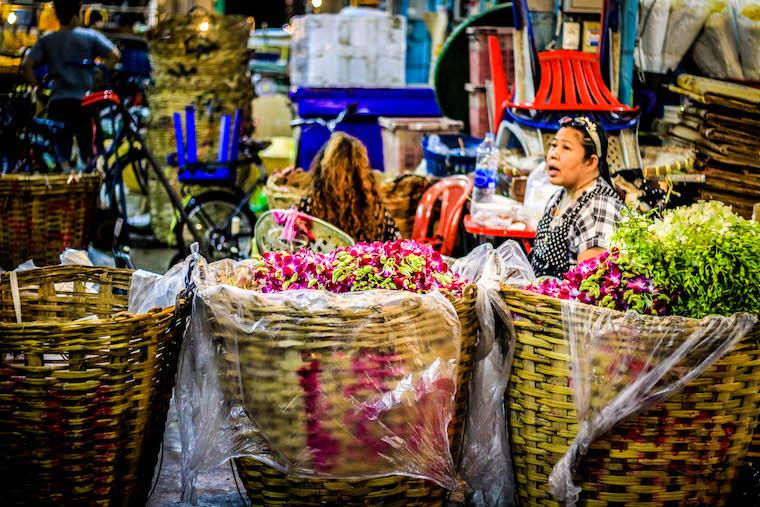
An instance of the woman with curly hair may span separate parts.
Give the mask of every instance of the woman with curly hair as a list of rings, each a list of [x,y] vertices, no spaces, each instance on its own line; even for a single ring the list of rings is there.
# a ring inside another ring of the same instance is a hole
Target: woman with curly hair
[[[357,241],[371,242],[376,241],[391,241],[400,238],[400,233],[392,217],[388,212],[382,200],[382,191],[370,168],[367,150],[361,141],[345,133],[335,132],[317,155],[312,163],[311,170],[313,177],[310,191],[301,201],[298,206],[299,211],[326,221],[344,231]]]

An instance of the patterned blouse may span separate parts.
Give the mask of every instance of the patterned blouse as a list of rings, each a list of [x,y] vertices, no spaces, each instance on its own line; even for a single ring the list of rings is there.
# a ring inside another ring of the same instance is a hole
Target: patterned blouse
[[[384,221],[378,226],[378,230],[371,234],[365,234],[372,241],[394,241],[401,238],[400,232],[395,221],[388,211],[384,208]],[[312,197],[308,196],[302,198],[297,207],[300,212],[314,216],[313,209]],[[351,235],[355,239],[355,231],[343,231]]]
[[[559,216],[553,215],[560,204],[565,193],[564,189],[559,191],[550,199],[545,212],[537,227],[537,235],[531,255],[531,260],[536,276],[551,276],[560,277],[577,264],[577,258],[580,253],[592,248],[607,248],[609,238],[612,234],[616,224],[620,219],[623,204],[618,195],[604,180],[598,179],[596,185],[586,190],[572,206]]]

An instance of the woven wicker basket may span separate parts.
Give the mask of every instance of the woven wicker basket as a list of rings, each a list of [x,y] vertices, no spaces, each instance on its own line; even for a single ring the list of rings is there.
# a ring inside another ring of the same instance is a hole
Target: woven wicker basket
[[[17,273],[22,324],[17,322],[11,287],[11,274],[0,275],[0,488],[4,505],[144,505],[150,488],[175,377],[184,321],[173,307],[140,315],[125,314],[131,274],[128,270],[58,266]],[[97,319],[82,319],[96,314]]]
[[[363,480],[344,480],[287,475],[252,458],[236,459],[238,470],[253,505],[326,505],[441,505],[447,491],[434,483],[404,476],[392,475]],[[251,307],[251,314],[281,315],[282,320],[278,321],[281,330],[294,333],[293,346],[281,349],[282,360],[266,355],[268,365],[287,364],[285,357],[297,357],[301,363],[302,352],[314,353],[319,341],[329,335],[332,348],[336,340],[346,339],[346,351],[357,351],[359,347],[371,347],[374,338],[379,349],[388,348],[388,329],[390,325],[402,330],[405,325],[424,325],[433,341],[439,322],[417,322],[413,307],[394,308],[390,314],[379,315],[375,310],[368,309],[365,315],[354,314],[352,318],[362,322],[353,322],[338,315],[286,308],[273,308]],[[450,422],[448,430],[451,449],[456,463],[459,457],[465,423],[474,352],[479,328],[475,305],[477,289],[470,285],[462,298],[452,300],[462,326],[462,343],[458,355],[457,388],[454,417]],[[240,365],[250,365],[241,371],[246,399],[265,407],[278,400],[300,399],[298,393],[302,391],[298,384],[282,380],[293,372],[271,370],[264,373],[253,368],[260,350],[247,340],[239,343]],[[306,431],[305,410],[290,411],[290,419],[283,421],[283,414],[273,412],[262,425],[262,430],[270,441],[275,438],[281,445],[289,445],[295,435],[302,436]],[[337,361],[331,365],[322,364],[320,368],[345,369],[347,365]],[[404,347],[401,339],[396,353],[422,353]],[[293,448],[306,447],[303,439],[298,439]],[[333,388],[323,384],[319,389],[328,394]],[[239,391],[233,386],[229,396],[239,396]],[[354,332],[358,324],[363,329],[359,337]],[[250,383],[251,390],[246,389],[245,383]],[[395,333],[400,339],[404,333]],[[355,375],[348,369],[346,375]],[[292,384],[296,391],[287,387]],[[290,364],[285,369],[295,368]]]
[[[31,258],[39,266],[59,263],[59,255],[67,247],[82,249],[87,247],[87,234],[100,186],[100,176],[96,174],[79,174],[76,180],[69,180],[69,175],[0,175],[0,267],[9,270],[15,269],[19,264]]]
[[[410,238],[417,208],[423,194],[435,181],[429,177],[407,174],[391,180],[383,180],[381,185],[384,193],[383,201],[387,209],[395,221],[403,238]],[[297,169],[283,173],[275,173],[268,178],[266,186],[266,193],[270,209],[285,209],[297,204],[308,192],[308,188],[311,182],[311,174],[300,169]],[[376,173],[376,177],[382,178],[381,173]]]
[[[582,487],[581,504],[590,506],[619,505],[722,505],[731,489],[731,483],[744,460],[760,410],[760,334],[756,328],[740,344],[680,392],[664,402],[618,424],[609,433],[592,443],[587,456],[579,463],[574,481]],[[520,290],[506,289],[502,294],[513,314],[517,340],[507,400],[510,417],[511,444],[517,482],[517,492],[523,505],[557,506],[550,495],[547,481],[552,469],[568,448],[579,429],[570,381],[570,356],[565,334],[560,300]],[[698,321],[691,320],[689,325],[697,325]]]

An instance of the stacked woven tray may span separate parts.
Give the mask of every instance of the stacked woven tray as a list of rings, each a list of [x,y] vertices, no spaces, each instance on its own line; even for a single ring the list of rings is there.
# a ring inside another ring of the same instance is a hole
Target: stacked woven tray
[[[688,98],[691,103],[683,112],[680,124],[673,128],[671,135],[680,141],[694,144],[699,152],[700,165],[706,178],[706,183],[701,193],[701,198],[719,200],[731,205],[735,212],[746,218],[751,218],[753,205],[760,200],[760,91],[750,87],[722,81],[685,75],[678,78],[678,86],[671,86],[672,90]]]

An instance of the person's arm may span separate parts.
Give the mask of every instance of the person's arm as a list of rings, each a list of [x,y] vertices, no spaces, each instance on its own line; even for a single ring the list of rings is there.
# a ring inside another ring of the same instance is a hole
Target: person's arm
[[[121,54],[118,48],[114,47],[110,53],[103,57],[103,63],[108,70],[113,69],[115,65],[119,62],[121,58]]]
[[[616,225],[620,218],[621,204],[609,196],[600,196],[592,199],[584,209],[580,211],[575,226],[571,251],[577,252],[577,259],[579,263],[597,256],[604,252],[613,233]]]
[[[599,247],[594,247],[585,250],[579,253],[577,259],[579,263],[584,261],[598,256],[602,254],[605,250]]]
[[[21,65],[20,71],[24,78],[33,86],[37,86],[37,80],[34,71],[35,66],[39,65],[41,62],[43,54],[42,44],[44,39],[39,39],[34,45],[24,56]]]
[[[96,53],[101,59],[104,66],[108,69],[112,69],[121,58],[121,54],[118,48],[106,37],[98,31],[92,30],[96,48]]]
[[[25,80],[33,86],[37,86],[37,80],[34,71],[34,62],[30,56],[30,53],[27,53],[24,57],[21,64],[21,73]]]

